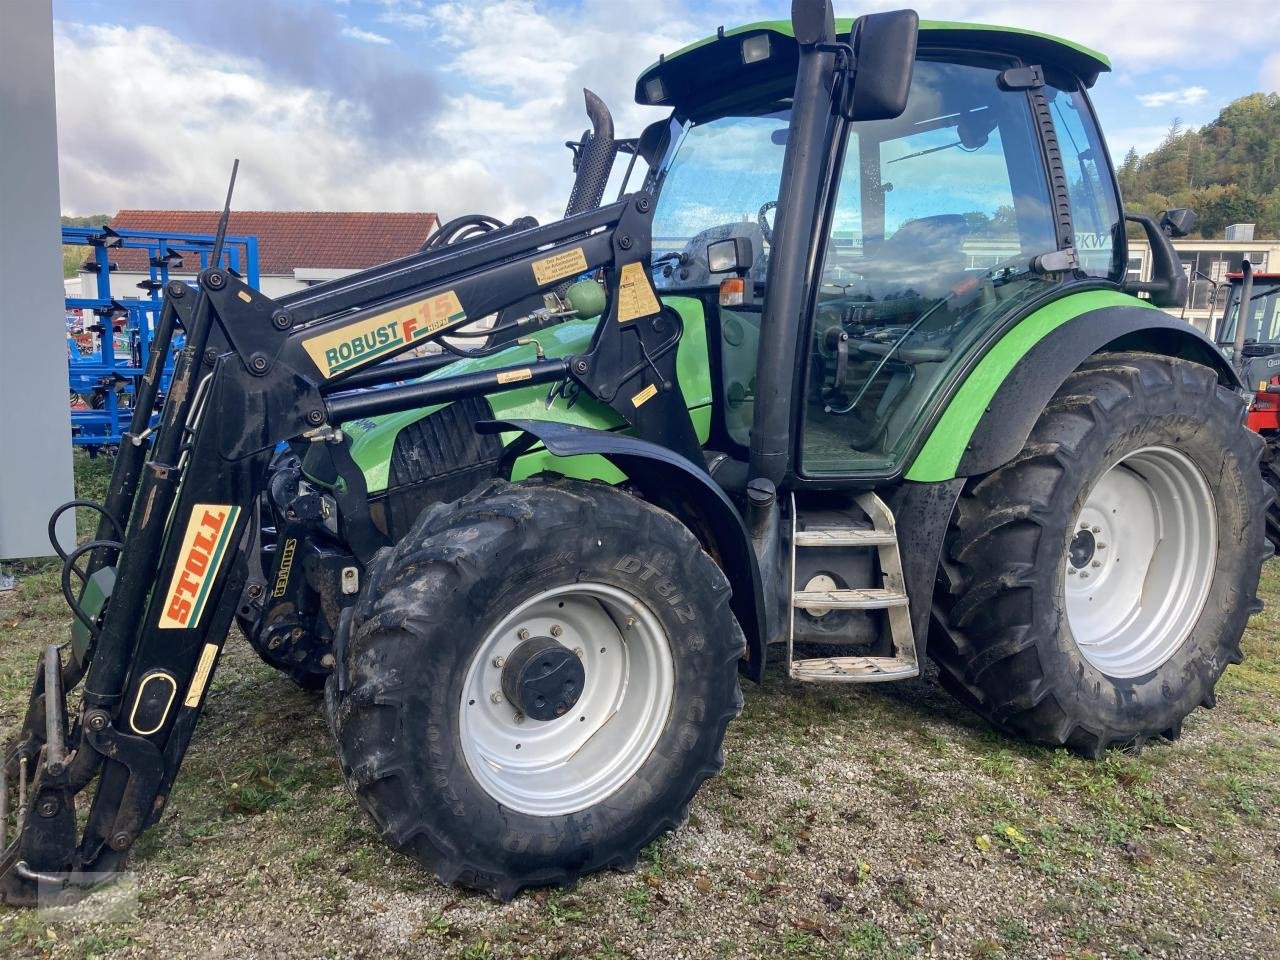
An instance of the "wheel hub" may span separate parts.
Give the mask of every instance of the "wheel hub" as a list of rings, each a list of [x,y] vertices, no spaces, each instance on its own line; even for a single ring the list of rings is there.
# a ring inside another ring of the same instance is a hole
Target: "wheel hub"
[[[522,642],[506,659],[502,670],[501,688],[508,701],[530,719],[547,722],[563,715],[575,706],[584,688],[585,670],[581,661],[573,652],[552,638],[544,636],[531,638]]]
[[[1076,570],[1087,568],[1095,555],[1097,541],[1091,530],[1082,528],[1074,537],[1069,547],[1069,561]]]

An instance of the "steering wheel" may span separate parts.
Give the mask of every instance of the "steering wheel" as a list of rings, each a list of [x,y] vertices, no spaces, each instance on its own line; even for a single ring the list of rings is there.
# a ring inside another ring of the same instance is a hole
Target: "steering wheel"
[[[773,240],[773,228],[768,222],[766,218],[766,214],[775,209],[779,203],[775,200],[764,203],[760,208],[757,215],[757,223],[763,234],[766,242],[772,244]]]

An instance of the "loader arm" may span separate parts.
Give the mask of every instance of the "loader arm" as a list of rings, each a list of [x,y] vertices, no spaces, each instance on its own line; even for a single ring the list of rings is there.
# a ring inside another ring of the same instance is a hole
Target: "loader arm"
[[[246,534],[273,449],[283,441],[327,443],[336,461],[350,460],[341,427],[345,421],[534,384],[569,381],[617,411],[638,434],[701,464],[697,439],[676,380],[675,361],[682,325],[654,294],[649,268],[652,196],[640,191],[605,207],[541,227],[472,239],[416,254],[278,299],[266,297],[223,269],[205,269],[196,289],[170,284],[149,372],[139,393],[133,428],[117,459],[95,545],[68,553],[63,578],[85,640],[63,650],[50,646],[41,660],[24,725],[5,758],[4,792],[18,794],[17,834],[0,855],[0,899],[31,905],[52,891],[118,868],[141,832],[159,818],[186,751],[247,577]],[[449,378],[395,383],[424,373],[428,358],[394,359],[533,295],[599,269],[608,299],[586,352]],[[148,433],[145,414],[154,403],[161,359],[179,321],[188,335],[157,430]],[[93,610],[78,609],[70,576],[88,577],[109,566],[116,576],[108,598]],[[84,835],[76,837],[75,800],[98,777]],[[84,678],[79,715],[68,717],[65,695]],[[340,479],[325,509],[349,509]]]

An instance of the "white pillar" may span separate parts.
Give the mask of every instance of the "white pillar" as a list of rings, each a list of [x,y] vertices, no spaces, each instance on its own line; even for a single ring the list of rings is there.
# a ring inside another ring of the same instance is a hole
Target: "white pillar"
[[[64,322],[51,0],[0,3],[0,194],[0,559],[51,555],[45,527],[52,509],[73,497],[66,338]],[[68,513],[61,531],[64,543],[72,542],[73,524]]]

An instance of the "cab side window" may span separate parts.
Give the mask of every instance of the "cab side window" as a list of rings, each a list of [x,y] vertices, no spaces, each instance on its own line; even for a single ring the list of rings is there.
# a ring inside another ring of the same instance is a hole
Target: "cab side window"
[[[1085,99],[1071,81],[1060,81],[1062,86],[1049,83],[1045,89],[1066,174],[1074,234],[1074,243],[1081,270],[1090,276],[1120,278],[1124,267],[1117,259],[1121,253],[1116,241],[1123,230],[1116,191],[1104,147]]]

